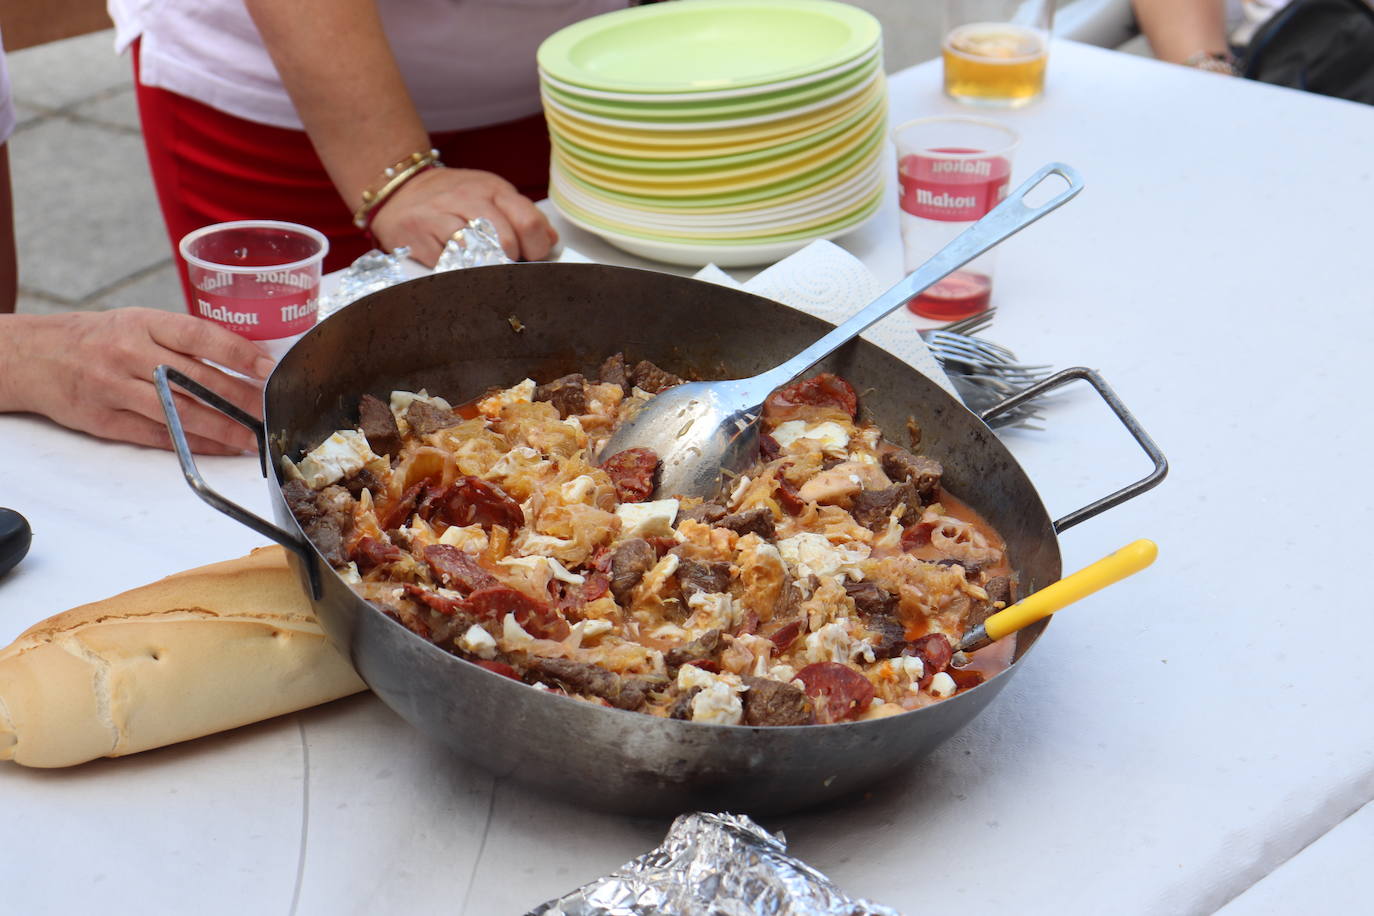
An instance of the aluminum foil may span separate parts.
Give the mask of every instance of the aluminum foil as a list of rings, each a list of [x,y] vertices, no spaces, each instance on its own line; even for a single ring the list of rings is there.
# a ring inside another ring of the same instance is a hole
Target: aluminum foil
[[[695,813],[677,817],[660,847],[626,864],[612,874],[532,910],[527,916],[800,916],[900,916],[896,910],[845,895],[817,870],[786,854],[785,838],[769,833],[745,815]]]
[[[461,229],[447,242],[435,268],[435,272],[489,265],[513,263],[501,247],[498,232],[492,223],[484,218],[470,219],[466,228]]]
[[[336,286],[330,294],[322,298],[319,307],[318,320],[323,320],[354,301],[373,292],[398,284],[407,280],[402,263],[409,253],[409,248],[399,247],[391,254],[374,249],[355,260],[352,265],[340,272]]]
[[[340,274],[334,290],[320,301],[318,320],[323,320],[347,305],[366,295],[409,280],[403,265],[411,250],[406,247],[399,247],[390,254],[375,249],[361,256]],[[483,218],[473,218],[448,241],[435,267],[436,272],[496,264],[512,263],[500,245],[499,234],[491,222]]]

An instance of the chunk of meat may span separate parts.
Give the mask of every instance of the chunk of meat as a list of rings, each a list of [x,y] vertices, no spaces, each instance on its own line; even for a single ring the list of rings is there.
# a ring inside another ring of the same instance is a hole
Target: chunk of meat
[[[495,484],[474,476],[466,476],[456,480],[431,499],[427,497],[426,502],[431,505],[431,517],[441,520],[450,526],[465,527],[476,524],[486,529],[499,525],[514,533],[524,524],[524,515],[519,503]]]
[[[522,680],[520,674],[514,667],[507,663],[493,660],[477,659],[469,659],[473,664],[498,674],[518,681]]]
[[[682,384],[683,380],[677,376],[664,370],[648,360],[642,360],[634,366],[630,374],[634,386],[650,393],[656,394],[666,389]]]
[[[692,720],[692,702],[703,688],[699,687],[693,687],[680,695],[673,703],[668,712],[668,718],[688,721]]]
[[[365,467],[341,480],[340,484],[356,499],[360,497],[363,490],[369,490],[375,494],[385,490],[385,485],[369,468]]]
[[[423,491],[427,485],[427,481],[421,481],[407,488],[400,498],[393,504],[387,507],[384,513],[379,518],[379,523],[383,530],[390,531],[408,523],[411,516],[415,511]]]
[[[743,707],[743,724],[753,726],[782,726],[815,724],[816,718],[812,703],[804,691],[794,685],[767,678],[744,676],[743,681],[747,688],[742,697]]]
[[[802,621],[798,619],[792,619],[782,623],[765,636],[773,642],[776,648],[776,652],[780,654],[784,652],[797,640],[801,633]]]
[[[543,639],[562,640],[571,632],[568,622],[554,609],[515,589],[500,585],[483,588],[473,592],[464,603],[464,607],[478,618],[489,621],[502,621],[508,614],[513,615],[517,623],[532,636]]]
[[[806,502],[800,495],[798,488],[784,477],[779,476],[778,481],[778,486],[776,493],[780,506],[791,516],[799,515],[806,506]]]
[[[423,551],[423,557],[437,581],[444,587],[468,593],[501,585],[499,580],[479,565],[475,559],[456,547],[446,544],[426,546]]]
[[[680,508],[674,522],[674,527],[686,520],[696,521],[708,525],[713,525],[728,514],[725,508],[714,503],[704,502],[699,505],[687,508]]]
[[[980,625],[991,615],[1013,603],[1010,578],[999,575],[988,580],[983,587],[988,596],[987,601],[979,600],[973,601],[963,623],[963,629],[966,631]]]
[[[723,593],[728,591],[730,580],[730,563],[722,561],[699,561],[685,558],[680,561],[675,574],[685,598],[698,593]]]
[[[616,490],[617,498],[620,502],[643,502],[653,494],[660,459],[652,449],[637,447],[621,451],[609,457],[602,463],[602,467],[611,478]]]
[[[666,686],[664,679],[635,676],[620,676],[598,665],[572,661],[567,659],[531,657],[526,666],[527,675],[541,681],[552,682],[569,692],[600,697],[619,709],[636,710],[643,707],[651,690]]]
[[[610,589],[617,602],[623,606],[627,604],[633,590],[639,583],[645,573],[654,566],[658,558],[657,553],[649,542],[641,538],[635,538],[623,542],[616,547],[611,556],[610,565]]]
[[[943,471],[941,464],[936,460],[923,456],[917,456],[904,449],[895,447],[882,453],[881,462],[884,472],[895,481],[906,481],[913,484],[922,502],[922,506],[929,504],[937,499]]]
[[[728,515],[716,522],[716,526],[733,530],[742,536],[751,533],[769,541],[775,539],[776,535],[775,523],[771,510],[764,505],[738,513]]]
[[[628,369],[624,354],[618,352],[604,361],[598,371],[599,382],[619,385],[627,395],[630,391],[632,386]]]
[[[533,394],[533,401],[548,401],[557,409],[561,418],[565,419],[571,416],[587,413],[586,378],[582,374],[576,373],[561,377],[544,385],[537,386]]]
[[[669,668],[676,668],[686,664],[697,664],[703,662],[715,662],[723,648],[722,632],[718,629],[713,629],[706,632],[699,637],[684,645],[670,650],[665,655],[665,662]]]
[[[876,659],[894,658],[907,649],[906,628],[897,615],[899,597],[885,590],[868,580],[845,583],[845,591],[854,602],[859,615],[869,633],[869,640]]]
[[[822,723],[835,723],[856,717],[868,708],[875,694],[873,686],[865,676],[847,665],[836,662],[821,662],[808,665],[797,672],[797,676],[805,685],[805,693],[813,700],[818,721]]]
[[[869,580],[847,581],[844,586],[845,592],[853,601],[859,614],[863,617],[878,615],[889,616],[895,614],[899,601],[898,596],[887,591]]]
[[[399,560],[404,553],[399,548],[392,544],[364,535],[355,542],[349,552],[349,556],[357,565],[360,572],[364,573]]]
[[[934,675],[944,671],[948,668],[953,655],[953,648],[945,634],[935,633],[914,640],[911,644],[914,654],[922,660],[926,672],[920,682],[922,687],[927,686]]]
[[[795,408],[803,406],[830,407],[844,411],[852,418],[857,414],[857,394],[849,382],[830,373],[821,373],[810,378],[797,381],[772,392],[764,404],[764,418],[777,418],[795,413]]]
[[[316,492],[301,480],[291,480],[282,489],[282,496],[306,535],[330,565],[336,567],[346,565],[349,561],[344,548],[345,539],[353,527],[353,499],[344,487],[332,485]]]
[[[922,503],[915,484],[910,481],[904,481],[879,490],[862,490],[854,495],[850,511],[857,522],[872,531],[881,531],[886,525],[891,514],[900,504],[906,508],[898,520],[903,526],[913,524],[920,518]]]
[[[583,583],[577,584],[554,581],[549,584],[550,589],[554,591],[556,605],[560,611],[580,611],[586,604],[603,596],[609,591],[610,577],[604,573],[595,571],[587,574]]]
[[[464,605],[461,599],[442,595],[432,589],[412,584],[406,584],[402,586],[406,594],[433,610],[445,616],[452,616],[464,610]]]
[[[373,452],[379,455],[395,456],[399,454],[402,443],[402,437],[394,415],[388,405],[373,395],[367,394],[361,398],[359,406],[359,425]]]
[[[419,399],[410,402],[406,412],[406,421],[413,434],[426,435],[447,428],[458,425],[463,422],[462,418],[454,412]]]

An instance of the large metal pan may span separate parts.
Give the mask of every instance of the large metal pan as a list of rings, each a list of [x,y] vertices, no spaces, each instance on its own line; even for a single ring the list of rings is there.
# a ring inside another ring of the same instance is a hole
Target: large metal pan
[[[618,349],[681,374],[727,377],[760,373],[820,337],[830,325],[772,301],[710,284],[654,272],[587,264],[525,264],[476,268],[424,278],[372,294],[318,325],[287,354],[265,385],[263,425],[179,374],[159,369],[159,384],[187,481],[203,499],[288,549],[323,627],[378,696],[416,727],[494,773],[590,806],[641,815],[703,809],[777,813],[837,798],[903,770],[973,719],[1006,686],[1019,664],[983,684],[923,710],[873,721],[806,727],[759,728],[698,724],[612,709],[542,692],[460,660],[417,636],[357,597],[307,540],[281,497],[280,457],[313,447],[336,429],[354,425],[359,396],[425,388],[457,402],[528,377],[544,381],[572,371],[594,373],[601,360]],[[1099,378],[1087,370],[1069,370],[1036,387],[1028,396],[1078,378],[1092,382],[1156,463],[1155,471],[1144,479],[1057,521],[1052,521],[1029,479],[983,420],[1015,405],[1010,400],[978,417],[909,364],[860,339],[830,356],[821,367],[851,380],[874,418],[888,431],[901,430],[913,415],[924,432],[922,449],[944,464],[946,486],[982,512],[1004,536],[1023,594],[1060,579],[1061,561],[1057,533],[1158,483],[1166,471],[1163,457]],[[168,378],[257,431],[277,524],[264,521],[213,492],[197,472],[175,414]],[[1046,627],[1043,622],[1018,634],[1017,663],[1025,656]]]

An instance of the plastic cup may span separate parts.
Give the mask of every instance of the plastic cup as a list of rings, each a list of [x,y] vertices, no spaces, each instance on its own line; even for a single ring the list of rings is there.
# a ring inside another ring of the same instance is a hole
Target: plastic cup
[[[311,227],[285,222],[265,220],[243,220],[206,226],[189,233],[180,241],[179,250],[186,263],[195,301],[189,305],[190,313],[221,325],[251,340],[261,341],[278,357],[316,323],[323,260],[329,248],[325,236]]]
[[[936,117],[910,121],[896,128],[892,136],[897,147],[900,221],[905,272],[910,274],[974,222],[995,207],[1008,193],[1013,155],[1020,138],[1015,131],[992,120]],[[923,317],[948,321],[958,320],[982,312],[991,302],[995,248],[963,266],[907,303],[910,310]]]
[[[987,107],[1021,107],[1039,98],[1043,91],[1055,0],[946,0],[942,46],[945,91],[948,96],[963,103]]]

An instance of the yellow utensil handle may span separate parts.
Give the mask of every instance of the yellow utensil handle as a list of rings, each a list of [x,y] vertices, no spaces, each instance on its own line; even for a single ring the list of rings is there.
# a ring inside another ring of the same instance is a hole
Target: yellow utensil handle
[[[1044,618],[1074,602],[1079,600],[1146,568],[1155,560],[1158,551],[1155,542],[1142,538],[1071,575],[1036,592],[1020,602],[987,618],[984,627],[989,639],[996,640]]]

